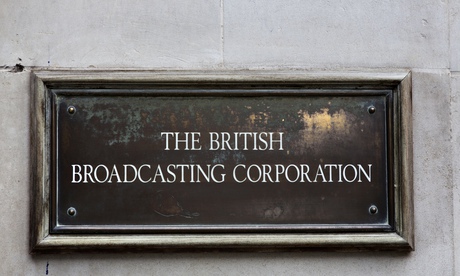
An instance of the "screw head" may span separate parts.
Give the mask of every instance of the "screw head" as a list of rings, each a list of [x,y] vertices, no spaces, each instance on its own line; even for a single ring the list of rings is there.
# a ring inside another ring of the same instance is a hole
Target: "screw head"
[[[72,217],[75,216],[76,216],[77,212],[75,208],[74,207],[70,207],[67,211],[67,214]]]
[[[375,106],[369,106],[368,109],[369,114],[374,114],[376,110]]]
[[[372,216],[373,215],[378,213],[378,208],[374,205],[373,205],[369,207],[369,212]]]
[[[73,106],[69,106],[67,110],[69,114],[74,114],[76,112],[76,108]]]

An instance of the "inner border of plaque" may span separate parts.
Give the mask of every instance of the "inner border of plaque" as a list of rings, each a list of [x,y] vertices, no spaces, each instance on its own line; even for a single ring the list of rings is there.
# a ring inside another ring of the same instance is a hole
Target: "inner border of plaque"
[[[414,250],[412,181],[412,137],[411,74],[407,71],[385,72],[321,72],[299,71],[194,71],[82,70],[34,70],[32,74],[31,117],[31,161],[32,165],[31,186],[31,232],[30,243],[31,253],[130,251],[177,251],[214,250],[233,251],[300,250],[322,249],[327,250]],[[298,224],[269,224],[252,223],[228,225],[224,223],[201,225],[184,224],[178,225],[79,225],[63,226],[57,223],[56,190],[58,186],[56,160],[60,157],[56,152],[56,116],[55,97],[64,90],[66,95],[83,95],[87,97],[120,92],[118,96],[136,96],[141,91],[155,97],[155,91],[164,93],[165,89],[173,90],[182,97],[206,96],[221,97],[274,97],[282,98],[306,95],[325,96],[378,95],[386,97],[386,146],[387,223],[383,224]]]

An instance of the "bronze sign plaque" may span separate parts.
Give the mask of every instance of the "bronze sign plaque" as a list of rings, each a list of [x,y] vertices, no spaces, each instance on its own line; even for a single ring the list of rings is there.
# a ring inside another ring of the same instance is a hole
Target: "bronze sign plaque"
[[[398,229],[398,211],[394,209],[400,197],[395,194],[395,181],[399,176],[395,168],[398,129],[395,125],[398,96],[393,84],[358,87],[354,84],[328,85],[296,83],[234,82],[194,83],[144,82],[122,83],[82,83],[58,81],[47,85],[45,99],[49,149],[49,235],[133,235],[191,234],[196,235],[234,234],[333,233],[395,233]]]
[[[286,227],[297,229],[316,229],[328,228],[391,229],[388,201],[388,168],[387,163],[388,125],[387,121],[392,91],[355,93],[351,91],[325,91],[319,96],[300,90],[295,95],[273,96],[269,94],[280,90],[253,91],[241,90],[246,96],[222,88],[221,95],[199,95],[187,96],[187,91],[178,91],[176,96],[161,95],[164,91],[149,90],[144,94],[119,96],[126,90],[122,89],[82,96],[84,91],[53,91],[56,160],[55,175],[54,231],[117,230],[133,229],[142,230],[218,230],[229,227],[242,230],[282,229]]]

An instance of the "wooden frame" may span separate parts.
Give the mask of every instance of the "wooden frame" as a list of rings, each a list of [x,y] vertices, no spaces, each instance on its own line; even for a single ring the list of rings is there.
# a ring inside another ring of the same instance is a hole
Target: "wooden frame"
[[[30,247],[32,253],[49,252],[47,253],[86,251],[119,251],[123,252],[154,251],[236,250],[240,251],[293,250],[315,249],[332,250],[414,250],[412,171],[412,119],[411,96],[411,75],[409,71],[393,72],[319,72],[295,71],[186,71],[86,70],[34,70],[32,75],[31,126],[31,158],[32,162],[31,189],[31,228]],[[335,233],[331,232],[313,233],[247,233],[187,234],[50,234],[50,115],[48,103],[48,88],[58,83],[70,83],[82,85],[93,83],[157,83],[155,82],[170,83],[263,83],[276,84],[285,83],[306,84],[315,86],[344,87],[360,89],[385,87],[393,90],[393,158],[393,171],[394,217],[395,231],[387,232],[379,232]]]

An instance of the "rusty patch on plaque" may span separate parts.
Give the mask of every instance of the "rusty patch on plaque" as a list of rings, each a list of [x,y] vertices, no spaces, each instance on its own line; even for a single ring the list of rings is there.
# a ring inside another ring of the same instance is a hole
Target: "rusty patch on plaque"
[[[306,92],[298,95],[289,94],[285,96],[255,93],[218,95],[201,94],[190,96],[186,94],[170,96],[148,91],[141,94],[96,92],[90,94],[77,91],[61,93],[57,89],[53,95],[53,138],[54,158],[52,216],[54,232],[116,231],[220,231],[227,229],[246,231],[315,231],[319,229],[358,230],[391,229],[388,184],[389,174],[388,164],[389,138],[390,91],[371,91],[366,93],[326,91],[320,95]]]

